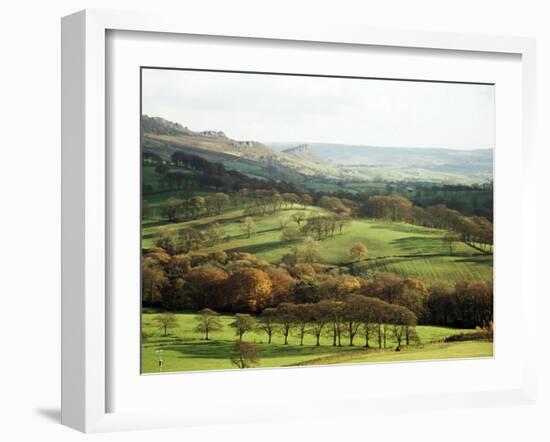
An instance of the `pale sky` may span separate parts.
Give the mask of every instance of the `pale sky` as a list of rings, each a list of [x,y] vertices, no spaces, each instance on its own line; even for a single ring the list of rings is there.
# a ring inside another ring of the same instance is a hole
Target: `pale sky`
[[[494,86],[377,80],[307,77],[234,73],[144,69],[142,75],[143,114],[162,117],[181,124],[195,131],[213,130],[225,132],[228,137],[238,140],[251,140],[263,142],[318,142],[363,145],[406,147],[438,147],[456,149],[494,148]]]

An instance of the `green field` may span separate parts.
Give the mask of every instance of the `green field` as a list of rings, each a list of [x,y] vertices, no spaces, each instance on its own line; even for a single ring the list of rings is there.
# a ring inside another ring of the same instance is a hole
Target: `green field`
[[[326,335],[322,338],[320,347],[314,346],[314,338],[308,335],[300,347],[298,337],[290,336],[288,345],[283,345],[283,338],[277,334],[274,338],[272,344],[267,344],[266,334],[262,332],[247,333],[244,339],[248,342],[253,342],[258,346],[261,358],[258,367],[278,367],[296,365],[307,365],[341,363],[378,362],[435,359],[479,357],[492,357],[492,343],[487,341],[474,341],[447,343],[442,342],[445,337],[458,333],[467,333],[473,331],[431,326],[418,326],[417,331],[422,344],[403,348],[401,352],[394,352],[395,343],[389,338],[387,350],[380,350],[373,348],[367,352],[364,348],[364,337],[357,335],[353,346],[332,347],[332,338]],[[165,338],[154,322],[155,312],[147,311],[142,314],[143,331],[152,336],[142,346],[142,373],[158,373],[158,359],[157,350],[163,349],[164,372],[234,369],[229,359],[235,339],[234,331],[229,325],[232,319],[231,315],[223,315],[221,319],[224,326],[223,330],[217,333],[213,333],[210,341],[204,341],[201,334],[193,331],[196,324],[193,313],[177,313],[178,326],[170,331]],[[375,341],[371,340],[370,344],[374,347]],[[348,344],[344,339],[343,344]]]
[[[463,243],[456,243],[453,247],[453,256],[449,256],[449,248],[441,241],[444,231],[409,224],[365,219],[354,219],[349,226],[344,227],[343,233],[319,242],[323,264],[335,266],[348,265],[350,260],[349,249],[356,242],[361,241],[368,245],[369,252],[366,260],[356,265],[357,274],[370,270],[395,273],[404,276],[417,276],[427,281],[438,280],[454,281],[461,280],[492,280],[492,256],[485,255]],[[241,230],[242,210],[229,211],[217,216],[206,217],[191,221],[169,224],[164,224],[157,222],[145,222],[143,228],[143,248],[153,247],[155,238],[164,230],[176,231],[189,227],[203,230],[213,223],[218,223],[223,226],[224,234],[230,236],[230,240],[210,248],[206,247],[198,252],[206,252],[216,249],[253,253],[259,258],[274,263],[279,263],[283,255],[287,254],[292,246],[297,244],[281,242],[280,218],[288,218],[296,212],[321,213],[325,211],[317,207],[309,207],[305,209],[284,210],[272,215],[255,218],[257,232],[249,239]]]

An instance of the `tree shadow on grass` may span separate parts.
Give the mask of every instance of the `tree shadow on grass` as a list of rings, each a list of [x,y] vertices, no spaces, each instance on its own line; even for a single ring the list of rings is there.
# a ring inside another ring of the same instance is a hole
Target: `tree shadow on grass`
[[[492,265],[493,263],[493,259],[492,255],[488,255],[480,254],[478,255],[474,255],[464,256],[460,258],[462,259],[455,259],[454,262],[459,263],[468,263],[484,265]],[[454,257],[458,257],[458,255],[454,255]]]
[[[397,247],[404,252],[410,254],[423,254],[429,253],[433,254],[434,251],[440,252],[443,248],[443,243],[431,239],[423,236],[410,236],[406,237],[392,240],[391,244]]]
[[[180,353],[180,358],[186,359],[190,358],[207,359],[227,359],[231,356],[234,345],[234,341],[203,341],[201,342],[183,343],[163,346],[164,350]],[[328,353],[333,353],[345,351],[355,350],[359,347],[334,347],[327,345],[320,346],[308,345],[301,346],[294,344],[285,345],[281,344],[257,344],[261,358],[270,358],[325,355]]]
[[[249,245],[227,249],[226,252],[242,252],[256,254],[268,252],[272,251],[286,245],[286,243],[278,241],[270,241],[272,242],[267,242],[260,244]]]
[[[422,234],[430,233],[434,233],[438,231],[437,229],[433,229],[421,226],[417,226],[403,223],[404,224],[390,222],[384,223],[383,222],[380,224],[375,224],[370,226],[371,229],[378,229],[404,233],[424,233]]]

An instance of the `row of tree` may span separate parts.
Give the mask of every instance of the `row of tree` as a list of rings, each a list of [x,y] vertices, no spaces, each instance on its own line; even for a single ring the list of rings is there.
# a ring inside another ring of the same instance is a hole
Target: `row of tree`
[[[394,337],[398,350],[404,340],[408,345],[412,339],[416,339],[415,327],[417,322],[415,314],[403,306],[389,304],[377,298],[355,295],[347,297],[345,301],[327,300],[312,304],[304,304],[282,303],[274,308],[265,308],[258,317],[247,314],[236,314],[229,326],[233,328],[239,341],[243,340],[248,332],[262,332],[266,334],[267,344],[271,344],[274,336],[279,335],[287,346],[290,336],[296,337],[300,346],[304,345],[304,339],[308,334],[314,337],[316,346],[321,346],[321,336],[330,336],[333,346],[342,346],[342,341],[346,338],[348,346],[353,346],[356,336],[363,335],[366,347],[370,347],[371,341],[375,340],[379,348],[386,348],[388,335]],[[212,333],[221,331],[223,326],[218,313],[208,308],[200,311],[196,317],[197,322],[196,331],[204,334],[205,340],[209,340]]]
[[[352,295],[360,295],[377,298],[393,305],[400,305],[413,312],[421,323],[468,327],[480,326],[491,321],[493,313],[493,291],[492,284],[480,281],[462,281],[452,284],[437,283],[427,286],[422,280],[412,277],[405,278],[389,273],[378,273],[367,279],[354,275],[336,272],[314,261],[320,258],[315,241],[305,241],[302,248],[292,248],[293,252],[283,257],[283,264],[277,266],[256,258],[250,253],[215,251],[205,254],[172,254],[161,248],[149,250],[143,259],[142,272],[143,305],[172,310],[190,309],[197,310],[208,308],[221,311],[258,313],[282,303],[313,304],[327,300],[341,301]],[[367,253],[366,245],[356,242],[350,249],[350,258],[357,261]]]
[[[438,205],[425,208],[414,206],[411,201],[402,196],[392,195],[388,196],[371,196],[367,201],[362,212],[369,217],[393,221],[405,222],[428,227],[443,229],[454,233],[454,235],[447,235],[446,239],[452,248],[452,242],[462,241],[486,253],[492,253],[493,239],[493,224],[485,218],[478,216],[464,216],[460,212],[448,208],[444,205]]]

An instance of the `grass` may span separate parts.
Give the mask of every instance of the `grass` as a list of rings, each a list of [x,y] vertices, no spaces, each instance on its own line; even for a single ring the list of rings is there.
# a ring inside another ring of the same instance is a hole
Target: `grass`
[[[375,350],[345,354],[340,354],[312,360],[297,364],[302,366],[307,365],[319,365],[338,364],[361,363],[390,362],[418,361],[451,359],[493,357],[493,343],[490,341],[467,341],[469,342],[451,343],[433,343],[416,346],[402,347],[402,351],[398,352],[388,350]]]
[[[469,256],[460,256],[422,257],[394,258],[382,259],[368,262],[362,266],[362,271],[375,270],[381,272],[388,272],[397,274],[403,277],[417,277],[429,281],[442,280],[450,282],[465,280],[492,280],[493,276],[492,256],[482,255],[477,254]]]
[[[252,332],[245,335],[245,340],[256,344],[259,348],[261,359],[258,367],[279,367],[293,365],[300,365],[357,362],[369,362],[429,359],[440,359],[458,357],[479,357],[492,355],[492,346],[477,341],[454,343],[441,343],[445,337],[461,332],[468,333],[474,330],[458,330],[444,327],[418,326],[417,331],[423,345],[409,347],[398,353],[392,350],[396,343],[389,339],[387,350],[373,350],[365,354],[363,336],[357,336],[353,346],[333,347],[331,336],[322,336],[320,347],[316,347],[314,338],[308,335],[300,347],[297,336],[290,336],[289,345],[283,345],[283,338],[278,335],[274,337],[272,344],[267,344],[267,335],[262,332]],[[180,313],[176,315],[178,323],[176,328],[169,330],[168,336],[164,337],[154,322],[155,313],[148,311],[142,314],[143,330],[152,335],[142,346],[142,373],[158,373],[158,360],[157,349],[163,349],[162,356],[165,364],[163,370],[167,372],[204,370],[221,370],[234,368],[229,359],[235,340],[234,330],[229,325],[232,319],[232,315],[222,315],[221,320],[224,326],[222,332],[212,333],[210,341],[204,341],[202,334],[193,331],[196,324],[193,313]],[[371,346],[376,345],[372,339]]]
[[[449,256],[449,248],[440,240],[445,233],[441,230],[400,223],[387,222],[368,219],[354,219],[348,226],[344,227],[343,234],[338,234],[319,243],[324,265],[340,266],[350,261],[349,250],[354,243],[360,241],[365,243],[369,250],[367,260],[355,266],[355,271],[359,274],[371,271],[395,273],[404,276],[414,276],[422,278],[427,281],[440,280],[454,281],[466,279],[477,280],[492,280],[492,256],[485,255],[462,243],[455,243],[453,247],[453,256]],[[325,211],[317,207],[309,207],[305,209],[287,210],[255,219],[257,231],[250,239],[241,231],[242,210],[234,210],[218,215],[180,223],[164,224],[157,222],[144,223],[143,232],[143,247],[152,247],[155,239],[163,229],[175,231],[189,227],[203,230],[213,223],[218,223],[223,226],[224,234],[230,236],[230,240],[214,247],[206,247],[198,252],[206,252],[216,249],[254,253],[259,258],[274,263],[279,263],[283,255],[289,252],[292,245],[300,246],[299,242],[294,244],[281,241],[280,218],[290,218],[292,214],[299,212],[312,212],[321,213]]]

